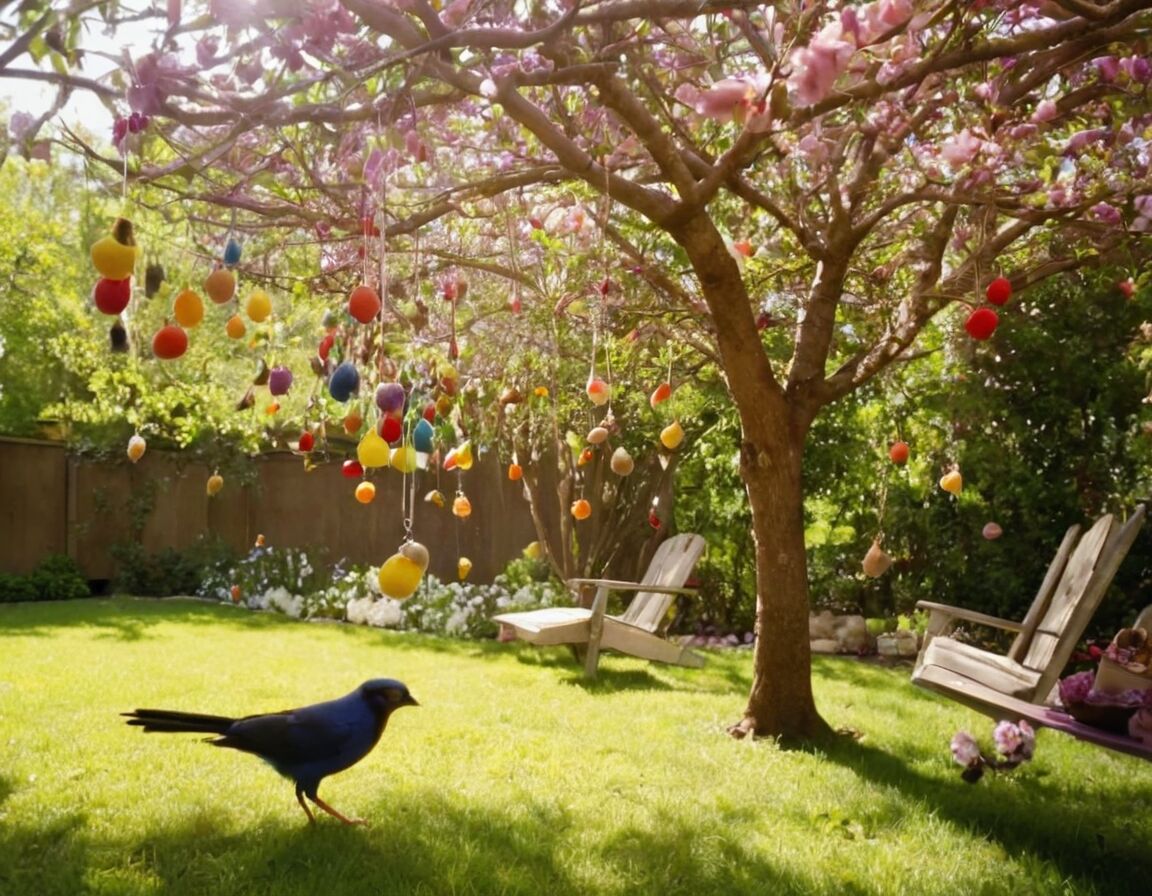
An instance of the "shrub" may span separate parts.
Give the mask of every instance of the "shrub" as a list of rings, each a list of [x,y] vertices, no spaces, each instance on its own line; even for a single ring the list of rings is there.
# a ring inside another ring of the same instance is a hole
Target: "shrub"
[[[113,546],[109,551],[117,562],[117,573],[112,585],[114,591],[133,595],[163,597],[200,593],[203,580],[222,567],[229,567],[235,562],[236,554],[218,535],[200,536],[194,544],[184,549],[166,548],[155,554],[150,554],[137,542],[123,542]]]
[[[29,575],[0,574],[0,601],[68,600],[85,598],[91,596],[87,581],[73,559],[63,555],[48,555]]]

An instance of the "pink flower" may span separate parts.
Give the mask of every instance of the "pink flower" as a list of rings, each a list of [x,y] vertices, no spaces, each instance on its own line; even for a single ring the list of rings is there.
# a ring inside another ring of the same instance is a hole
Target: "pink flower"
[[[1128,729],[1130,736],[1141,741],[1146,746],[1152,747],[1152,706],[1145,706],[1138,711],[1130,718]]]
[[[1044,99],[1038,103],[1033,113],[1031,118],[1033,122],[1040,123],[1049,121],[1056,117],[1058,110],[1057,104],[1052,99]]]
[[[1102,81],[1109,82],[1115,81],[1120,71],[1120,64],[1115,56],[1104,56],[1093,59],[1092,63],[1096,68]]]
[[[9,119],[8,126],[8,130],[11,137],[15,142],[21,142],[28,136],[35,124],[36,118],[29,113],[21,111],[12,114]]]
[[[843,26],[838,22],[832,22],[825,26],[813,39],[808,47],[795,49],[790,58],[792,70],[788,78],[788,85],[794,94],[796,103],[801,106],[814,105],[829,95],[836,80],[846,69],[855,49],[855,43],[844,39]]]
[[[967,128],[947,139],[941,147],[940,155],[951,167],[958,168],[973,160],[979,153],[984,145],[984,141],[972,133]]]
[[[960,731],[953,736],[950,746],[952,754],[956,762],[964,766],[969,766],[980,759],[980,749],[974,738],[966,732]]]
[[[694,96],[694,108],[697,114],[720,121],[730,121],[738,108],[746,107],[752,93],[752,86],[743,78],[724,78]]]
[[[1119,226],[1123,220],[1120,211],[1108,203],[1104,202],[1098,202],[1089,209],[1090,216],[1095,220],[1110,226]]]
[[[1060,680],[1058,685],[1060,700],[1066,706],[1072,703],[1081,703],[1087,700],[1089,694],[1094,687],[1095,675],[1093,671],[1082,671],[1066,677]]]

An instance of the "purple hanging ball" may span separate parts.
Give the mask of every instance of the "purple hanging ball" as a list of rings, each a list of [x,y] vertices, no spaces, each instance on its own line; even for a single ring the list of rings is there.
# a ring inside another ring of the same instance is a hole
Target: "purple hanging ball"
[[[401,384],[394,382],[380,383],[376,391],[375,400],[380,410],[386,413],[394,413],[403,409],[406,398],[405,390]]]
[[[269,374],[268,386],[271,394],[277,396],[287,394],[293,382],[293,376],[291,372],[287,367],[281,366],[277,366],[272,368]]]

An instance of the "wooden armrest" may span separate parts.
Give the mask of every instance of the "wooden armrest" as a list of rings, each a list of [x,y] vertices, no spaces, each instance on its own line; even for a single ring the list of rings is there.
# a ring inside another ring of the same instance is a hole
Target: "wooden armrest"
[[[988,615],[975,611],[927,601],[918,601],[916,605],[917,609],[926,609],[934,614],[939,613],[951,618],[971,622],[1012,632],[1023,632],[1023,623]]]
[[[568,586],[591,585],[612,590],[650,591],[655,593],[692,595],[696,593],[697,589],[693,588],[672,586],[654,585],[613,580],[581,578],[567,579]]]

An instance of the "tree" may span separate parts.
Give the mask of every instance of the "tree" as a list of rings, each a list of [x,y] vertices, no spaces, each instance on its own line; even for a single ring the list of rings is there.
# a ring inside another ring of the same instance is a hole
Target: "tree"
[[[379,214],[391,255],[416,270],[420,251],[452,254],[460,228],[483,231],[488,249],[509,257],[516,239],[493,213],[494,197],[505,196],[529,213],[538,197],[602,195],[611,201],[594,219],[605,243],[644,272],[649,315],[692,314],[692,338],[714,348],[740,422],[740,467],[755,534],[758,595],[754,682],[742,720],[732,731],[813,738],[829,732],[810,691],[802,474],[806,439],[821,411],[908,357],[927,322],[949,314],[958,328],[995,276],[1007,277],[1013,291],[1124,251],[1136,254],[1152,213],[1146,143],[1151,13],[1143,0],[876,0],[866,3],[631,0],[597,3],[455,1],[438,10],[425,0],[317,0],[307,3],[210,1],[205,19],[172,2],[155,46],[118,75],[130,108],[155,122],[129,165],[131,178],[194,201],[238,209],[266,227],[354,231],[360,217]],[[28,3],[24,23],[44,35],[64,4]],[[971,325],[985,336],[998,313],[984,306]],[[78,148],[118,172],[120,159],[100,148]]]

